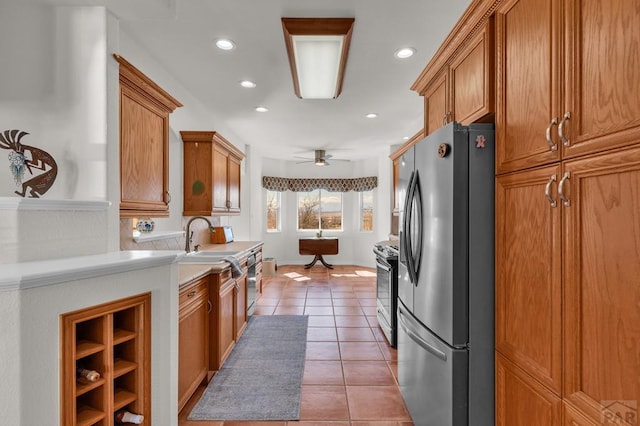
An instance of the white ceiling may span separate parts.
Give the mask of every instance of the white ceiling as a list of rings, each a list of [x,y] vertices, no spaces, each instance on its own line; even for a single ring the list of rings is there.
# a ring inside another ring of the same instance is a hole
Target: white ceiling
[[[120,20],[120,28],[128,34],[205,105],[214,112],[214,121],[229,131],[228,139],[241,148],[246,143],[265,157],[291,159],[295,156],[313,156],[313,149],[324,149],[336,158],[357,159],[370,158],[392,145],[402,143],[405,136],[412,136],[423,127],[423,98],[409,89],[471,0],[135,0],[105,0]],[[294,93],[281,24],[281,17],[356,17],[342,93],[336,100],[300,100]],[[238,48],[230,52],[219,51],[213,42],[220,37],[231,38]],[[418,50],[412,58],[401,61],[393,56],[394,51],[407,45]],[[241,79],[250,79],[258,85],[253,89],[245,89],[238,84]],[[254,109],[258,104],[270,108],[268,113],[258,113]],[[377,119],[364,118],[368,112],[378,113]],[[100,0],[87,0],[95,4]]]

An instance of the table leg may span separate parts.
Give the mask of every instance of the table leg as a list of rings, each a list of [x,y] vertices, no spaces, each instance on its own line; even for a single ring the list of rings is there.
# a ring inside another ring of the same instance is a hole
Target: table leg
[[[305,265],[305,269],[308,269],[312,267],[316,264],[317,261],[319,261],[326,267],[330,269],[333,269],[333,265],[329,264],[324,260],[322,255],[315,255],[315,256],[312,262],[308,264]]]

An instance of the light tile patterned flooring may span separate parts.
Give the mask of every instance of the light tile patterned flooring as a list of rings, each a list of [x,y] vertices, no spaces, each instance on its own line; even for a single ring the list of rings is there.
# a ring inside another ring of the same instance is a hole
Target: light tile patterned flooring
[[[301,400],[300,421],[270,422],[187,421],[186,417],[205,389],[200,388],[179,415],[179,426],[251,426],[255,425],[288,426],[366,426],[411,426],[412,422],[397,385],[397,363],[396,350],[389,346],[376,321],[375,268],[336,265],[332,271],[319,264],[307,270],[302,266],[285,266],[279,266],[276,276],[263,277],[263,291],[253,315],[309,315],[309,327],[307,337],[307,350]]]

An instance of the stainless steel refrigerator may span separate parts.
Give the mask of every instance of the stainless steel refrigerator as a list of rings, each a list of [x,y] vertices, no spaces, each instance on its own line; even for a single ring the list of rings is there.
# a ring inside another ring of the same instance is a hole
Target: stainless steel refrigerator
[[[494,426],[494,129],[492,124],[474,124],[466,127],[453,122],[426,137],[405,153],[400,162],[400,247],[398,293],[398,377],[400,388],[415,425],[420,426]]]

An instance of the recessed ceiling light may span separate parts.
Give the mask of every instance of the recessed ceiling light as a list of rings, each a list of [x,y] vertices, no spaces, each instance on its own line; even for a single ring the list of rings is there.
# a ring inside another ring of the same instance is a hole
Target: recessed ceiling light
[[[224,50],[231,50],[235,48],[235,44],[231,40],[227,39],[218,39],[215,44],[219,49]]]
[[[406,137],[402,137],[404,138],[402,139],[406,141],[410,139],[409,138],[408,136],[404,136]]]
[[[260,112],[267,112],[268,110],[268,108],[261,106],[259,106],[255,108],[255,111]]]
[[[366,118],[376,118],[378,115],[375,113],[368,113],[367,115],[366,113]]]
[[[414,55],[415,51],[416,52],[414,48],[402,48],[398,50],[394,53],[394,56],[400,59],[405,59],[410,57]]]
[[[253,82],[248,80],[244,80],[240,82],[240,84],[241,86],[247,88],[255,88],[256,86],[257,85]]]

